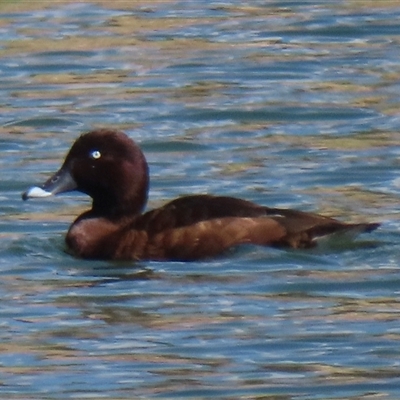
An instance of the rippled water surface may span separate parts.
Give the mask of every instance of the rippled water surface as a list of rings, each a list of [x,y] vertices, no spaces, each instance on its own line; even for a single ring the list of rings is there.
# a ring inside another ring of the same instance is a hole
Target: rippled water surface
[[[63,1],[0,1],[0,162],[1,166],[0,317],[0,397],[10,399],[154,398],[287,399],[400,399],[400,257],[398,205],[400,193],[399,167],[400,91],[400,5],[394,1],[166,1],[67,2]],[[351,245],[323,251],[285,251],[253,247],[241,248],[215,260],[191,263],[161,262],[121,263],[79,261],[64,252],[64,235],[73,218],[90,204],[86,196],[74,194],[23,203],[19,194],[29,186],[41,182],[58,168],[69,146],[80,133],[94,127],[114,127],[124,130],[142,145],[150,164],[152,180],[149,207],[155,207],[174,197],[190,193],[216,193],[238,196],[267,205],[314,211],[349,221],[382,221],[382,228]]]

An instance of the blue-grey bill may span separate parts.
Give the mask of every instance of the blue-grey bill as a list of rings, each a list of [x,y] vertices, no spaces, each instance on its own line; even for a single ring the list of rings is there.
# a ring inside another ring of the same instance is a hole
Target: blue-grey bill
[[[22,199],[27,200],[31,198],[42,198],[61,193],[75,190],[77,187],[77,185],[67,168],[61,168],[59,171],[46,181],[43,185],[39,186],[34,186],[32,187],[22,194]]]

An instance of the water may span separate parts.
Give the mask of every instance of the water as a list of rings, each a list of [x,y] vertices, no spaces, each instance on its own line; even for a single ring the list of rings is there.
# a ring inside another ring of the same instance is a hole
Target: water
[[[0,397],[10,399],[254,398],[289,399],[398,399],[400,395],[399,349],[400,333],[399,217],[399,76],[400,7],[394,1],[320,1],[187,1],[135,2],[0,2],[0,92],[1,234],[0,249]],[[82,131],[108,125],[125,131],[142,145],[150,164],[152,178],[149,208],[185,193],[210,193],[234,195],[268,205],[314,211],[352,221],[383,221],[381,229],[351,245],[326,251],[284,251],[246,246],[214,260],[190,263],[162,262],[123,263],[91,262],[74,259],[65,253],[63,237],[72,219],[89,205],[84,195],[71,195],[22,203],[19,194],[29,186],[41,182],[58,168],[71,143]]]

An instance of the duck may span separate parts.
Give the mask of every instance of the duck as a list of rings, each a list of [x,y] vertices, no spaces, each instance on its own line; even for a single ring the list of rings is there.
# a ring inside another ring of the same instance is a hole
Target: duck
[[[22,194],[22,199],[41,198],[72,191],[79,191],[91,197],[92,207],[77,217],[68,230],[65,241],[68,249],[74,256],[85,259],[114,260],[192,261],[216,257],[240,245],[248,244],[281,248],[308,249],[316,247],[323,238],[339,235],[352,238],[361,233],[370,232],[378,228],[379,223],[345,223],[333,218],[312,213],[290,209],[272,208],[239,198],[206,194],[187,195],[173,200],[158,208],[145,212],[149,190],[149,168],[145,157],[138,144],[123,132],[115,129],[101,128],[83,134],[74,142],[59,170],[40,186],[33,186]]]

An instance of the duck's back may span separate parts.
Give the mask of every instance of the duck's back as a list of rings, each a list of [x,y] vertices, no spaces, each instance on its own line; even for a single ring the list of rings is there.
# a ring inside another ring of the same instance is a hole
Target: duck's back
[[[79,221],[77,226],[73,226],[67,236],[67,242],[78,251],[78,255],[88,258],[175,260],[193,260],[211,257],[222,253],[228,249],[241,244],[248,243],[259,245],[270,245],[280,247],[307,248],[314,247],[318,238],[339,232],[356,231],[358,233],[375,229],[378,224],[345,224],[331,218],[293,210],[285,210],[260,206],[247,201],[230,197],[202,195],[195,195],[180,198],[170,202],[164,206],[134,217],[130,220],[125,219],[112,223],[103,219],[84,219]],[[103,238],[98,237],[92,244],[90,251],[83,251],[82,239],[78,245],[75,235],[92,235],[89,231],[104,232]]]

